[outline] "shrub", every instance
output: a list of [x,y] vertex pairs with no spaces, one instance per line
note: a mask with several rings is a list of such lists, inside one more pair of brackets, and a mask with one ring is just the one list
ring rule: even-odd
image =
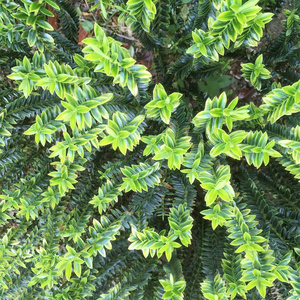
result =
[[[0,289],[1,299],[232,299],[300,299],[299,256],[299,222],[300,136],[299,117],[300,87],[299,74],[300,2],[296,0],[284,6],[277,1],[239,0],[162,0],[94,1],[90,10],[101,12],[92,34],[83,40],[84,47],[78,46],[77,36],[79,23],[78,11],[66,0],[13,1],[1,0],[0,5],[1,74],[0,151],[1,200]],[[118,16],[120,25],[130,26],[135,41],[129,50],[124,45],[124,35],[108,30],[112,16]],[[150,70],[144,65],[145,55],[152,57]],[[54,15],[60,23],[55,29],[49,23]],[[139,61],[131,55],[133,49],[142,52]]]

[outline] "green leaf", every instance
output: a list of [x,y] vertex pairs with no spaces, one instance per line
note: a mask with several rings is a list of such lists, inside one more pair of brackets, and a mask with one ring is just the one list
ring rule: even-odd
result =
[[53,31],[54,30],[52,26],[47,22],[43,20],[38,20],[36,23],[36,24],[44,29],[49,31]]
[[70,281],[72,270],[72,263],[70,263],[66,266],[65,271],[65,275],[67,280]]
[[[27,38],[29,46],[32,47],[34,44],[35,46],[35,44],[37,40],[37,35],[35,30],[31,29],[30,29],[28,34],[28,38]],[[36,3],[38,2],[33,2]]]
[[44,1],[55,9],[60,10],[60,7],[52,0],[46,0]]
[[206,193],[205,198],[205,199],[207,206],[210,206],[217,198],[218,193],[217,191],[213,189],[214,190],[210,190]]
[[83,21],[81,22],[80,23],[80,24],[85,31],[89,32],[93,30],[94,26],[92,22],[88,21]]
[[74,270],[75,274],[79,277],[81,276],[81,264],[80,264],[75,261],[74,262]]

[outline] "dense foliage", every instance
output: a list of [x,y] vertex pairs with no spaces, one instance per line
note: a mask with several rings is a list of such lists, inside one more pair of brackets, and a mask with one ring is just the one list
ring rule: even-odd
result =
[[[300,299],[300,233],[299,229],[300,157],[300,82],[299,78],[300,44],[300,1],[230,0],[111,0],[90,1],[95,20],[94,30],[78,46],[79,13],[75,6],[66,0],[0,0],[0,202],[0,299],[9,299],[189,299]],[[132,30],[133,38],[119,33],[118,26]],[[54,29],[50,22],[55,16],[60,24]],[[146,54],[151,60],[147,68],[144,63]],[[113,18],[115,30],[108,29]]]

